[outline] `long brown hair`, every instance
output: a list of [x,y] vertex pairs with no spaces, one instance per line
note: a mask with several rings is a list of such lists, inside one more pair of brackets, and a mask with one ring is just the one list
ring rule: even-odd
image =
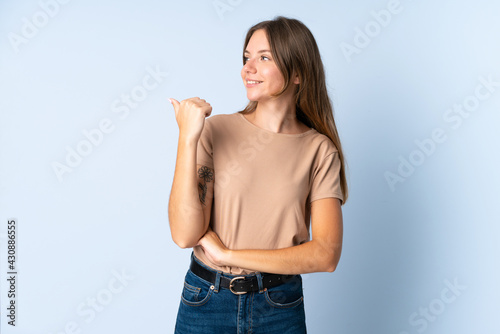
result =
[[[263,21],[251,27],[247,33],[244,44],[243,52],[246,48],[254,32],[260,29],[264,29],[271,48],[271,53],[278,67],[284,78],[285,84],[281,91],[273,95],[277,97],[284,93],[293,82],[293,73],[297,74],[300,82],[295,94],[296,114],[297,119],[303,123],[328,137],[336,146],[341,164],[340,175],[341,190],[344,198],[343,205],[347,201],[348,193],[346,174],[346,165],[342,148],[333,115],[333,108],[327,90],[324,69],[320,54],[314,37],[310,31],[300,20],[278,16],[271,20]],[[238,112],[245,114],[255,112],[258,101],[250,101],[244,110]],[[245,64],[245,54],[243,53],[243,64]]]

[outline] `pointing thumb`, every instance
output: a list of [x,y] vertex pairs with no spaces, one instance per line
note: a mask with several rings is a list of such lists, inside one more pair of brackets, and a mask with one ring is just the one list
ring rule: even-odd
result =
[[177,100],[173,98],[169,98],[169,100],[173,106],[175,111],[177,111],[180,104]]

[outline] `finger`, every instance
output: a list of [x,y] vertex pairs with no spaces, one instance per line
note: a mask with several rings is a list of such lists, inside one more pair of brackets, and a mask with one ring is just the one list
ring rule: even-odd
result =
[[204,237],[203,237],[199,239],[196,245],[196,246],[200,246],[203,250],[204,249],[203,244],[204,246]]
[[212,106],[208,103],[206,103],[202,106],[205,117],[207,117],[211,115],[213,107],[212,109]]

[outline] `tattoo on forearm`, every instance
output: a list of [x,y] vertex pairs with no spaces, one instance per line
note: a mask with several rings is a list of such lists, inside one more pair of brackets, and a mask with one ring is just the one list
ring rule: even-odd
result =
[[205,166],[201,166],[198,171],[198,175],[203,181],[203,183],[199,182],[198,184],[199,192],[199,197],[200,201],[204,206],[205,204],[205,200],[207,192],[207,183],[213,180],[213,173],[211,169]]

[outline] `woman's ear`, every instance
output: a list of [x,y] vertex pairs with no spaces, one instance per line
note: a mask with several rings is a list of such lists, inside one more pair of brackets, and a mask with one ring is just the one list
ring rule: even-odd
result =
[[296,74],[294,75],[294,79],[293,83],[295,84],[299,84],[300,82],[299,76]]

